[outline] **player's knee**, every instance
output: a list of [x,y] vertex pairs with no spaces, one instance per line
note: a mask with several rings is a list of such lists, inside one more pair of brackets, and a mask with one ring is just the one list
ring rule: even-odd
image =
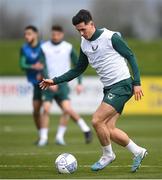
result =
[[34,110],[33,113],[34,116],[39,116],[40,115],[40,111],[36,110]]
[[47,114],[47,116],[50,112],[51,107],[51,103],[49,102],[45,102],[43,105],[43,114]]
[[101,125],[100,119],[98,115],[96,114],[94,114],[92,120],[92,124],[94,128],[96,128],[100,125]]
[[68,107],[64,107],[66,108],[63,108],[64,113],[70,115],[72,114],[72,109]]
[[50,108],[48,107],[44,107],[43,110],[44,115],[45,114],[49,114],[50,110]]

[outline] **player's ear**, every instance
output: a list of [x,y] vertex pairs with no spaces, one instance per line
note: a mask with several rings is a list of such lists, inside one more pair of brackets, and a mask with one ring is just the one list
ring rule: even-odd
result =
[[89,22],[91,26],[94,26],[94,22],[92,21]]

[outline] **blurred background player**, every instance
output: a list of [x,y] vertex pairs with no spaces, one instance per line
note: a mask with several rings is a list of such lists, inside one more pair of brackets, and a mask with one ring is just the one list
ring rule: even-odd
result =
[[25,42],[21,48],[20,55],[20,65],[21,69],[25,71],[28,80],[33,86],[33,117],[36,127],[38,131],[39,137],[38,144],[39,146],[41,142],[39,141],[44,138],[45,138],[46,133],[46,129],[42,128],[41,125],[42,115],[40,109],[41,111],[42,103],[42,90],[40,89],[38,84],[42,78],[42,72],[44,68],[44,65],[40,62],[41,56],[41,43],[38,38],[38,29],[34,26],[30,25],[25,28],[24,33]]
[[[69,88],[67,83],[66,82],[59,85],[56,85],[51,87],[47,90],[43,92],[43,126],[45,130],[46,128],[46,133],[48,132],[49,114],[51,107],[53,99],[55,99],[55,100],[62,110],[63,113],[60,119],[60,123],[57,131],[56,138],[56,143],[61,145],[65,145],[64,136],[65,133],[67,128],[67,124],[69,117],[69,116],[77,123],[81,130],[84,134],[86,143],[90,143],[92,139],[92,135],[90,129],[86,123],[83,118],[82,118],[75,112],[71,106],[70,100],[69,97]],[[49,78],[51,78],[55,76],[58,76],[64,73],[69,70],[71,66],[71,61],[74,66],[77,64],[78,59],[74,49],[71,44],[65,41],[64,40],[64,32],[62,27],[58,25],[54,25],[52,28],[51,39],[43,44],[42,46],[42,50],[47,68]],[[78,84],[76,88],[77,93],[80,94],[83,89],[82,85],[81,84],[81,76],[79,76],[78,79]],[[47,138],[42,141],[42,145],[47,143]]]

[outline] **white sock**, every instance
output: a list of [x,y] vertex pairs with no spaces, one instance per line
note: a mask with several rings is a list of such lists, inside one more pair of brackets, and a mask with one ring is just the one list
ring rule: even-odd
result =
[[110,156],[114,153],[113,152],[111,144],[110,144],[106,146],[102,146],[103,156]]
[[86,123],[81,117],[77,122],[80,128],[83,132],[87,132],[91,130],[90,129]]
[[39,138],[45,140],[49,139],[48,138],[48,128],[41,128],[39,131]]
[[141,154],[142,148],[143,147],[141,147],[136,144],[130,139],[130,140],[127,146],[126,147],[128,150],[134,154],[134,156],[137,156],[140,152]]
[[66,126],[60,125],[57,130],[56,139],[63,139],[64,137],[65,131],[66,133],[67,127]]

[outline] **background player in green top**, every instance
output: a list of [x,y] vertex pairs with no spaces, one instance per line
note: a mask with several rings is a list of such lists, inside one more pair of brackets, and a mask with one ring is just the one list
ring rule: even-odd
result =
[[38,144],[39,146],[41,142],[41,139],[45,138],[44,137],[45,131],[43,127],[42,126],[42,116],[41,112],[42,102],[42,91],[39,87],[39,83],[42,78],[44,73],[43,72],[44,66],[42,62],[40,60],[42,55],[41,54],[41,42],[39,41],[38,34],[38,30],[35,26],[31,25],[25,28],[24,33],[25,42],[21,48],[20,55],[20,65],[21,69],[25,71],[28,80],[33,86],[33,116],[38,132],[39,139]]
[[[138,169],[143,159],[147,155],[147,150],[139,146],[132,141],[125,132],[121,130],[116,127],[116,122],[121,114],[125,104],[132,96],[134,94],[136,100],[140,100],[143,95],[140,80],[140,76],[135,56],[134,55],[122,38],[119,33],[111,31],[105,28],[101,29],[97,29],[94,24],[92,17],[89,11],[85,10],[80,10],[72,20],[73,24],[79,32],[82,37],[81,44],[79,60],[77,66],[61,76],[50,79],[45,79],[40,83],[40,87],[43,89],[47,88],[52,85],[61,83],[67,81],[69,81],[75,78],[85,71],[89,63],[93,67],[99,76],[102,83],[104,87],[104,95],[103,100],[100,105],[96,111],[93,115],[92,124],[95,129],[101,145],[103,153],[101,157],[97,162],[93,164],[91,168],[94,172],[102,169],[114,161],[116,157],[114,152],[112,149],[111,140],[129,150],[134,156],[134,158],[132,166],[131,171],[134,172]],[[127,61],[129,63],[133,74],[133,79],[131,76],[127,65]]]
[[[63,114],[62,114],[56,136],[56,143],[61,145],[65,145],[64,136],[65,132],[66,132],[69,116],[76,122],[84,134],[86,143],[90,143],[92,139],[92,135],[90,129],[86,123],[83,118],[82,118],[75,112],[71,106],[70,100],[69,97],[69,90],[70,90],[68,85],[66,82],[58,85],[53,86],[49,89],[43,92],[42,101],[43,99],[43,126],[48,129],[49,115],[53,99],[55,99],[55,100],[62,110]],[[75,67],[78,61],[78,58],[74,49],[70,43],[64,40],[64,32],[63,28],[59,25],[54,25],[51,30],[51,40],[48,41],[42,44],[41,49],[42,47],[42,52],[44,56],[45,62],[47,69],[48,73],[48,77],[50,78],[61,75],[67,71],[71,68],[71,63]],[[81,83],[81,76],[79,76],[78,79],[78,84],[76,88],[78,94],[82,91],[83,87]],[[43,142],[46,144],[47,139]]]

